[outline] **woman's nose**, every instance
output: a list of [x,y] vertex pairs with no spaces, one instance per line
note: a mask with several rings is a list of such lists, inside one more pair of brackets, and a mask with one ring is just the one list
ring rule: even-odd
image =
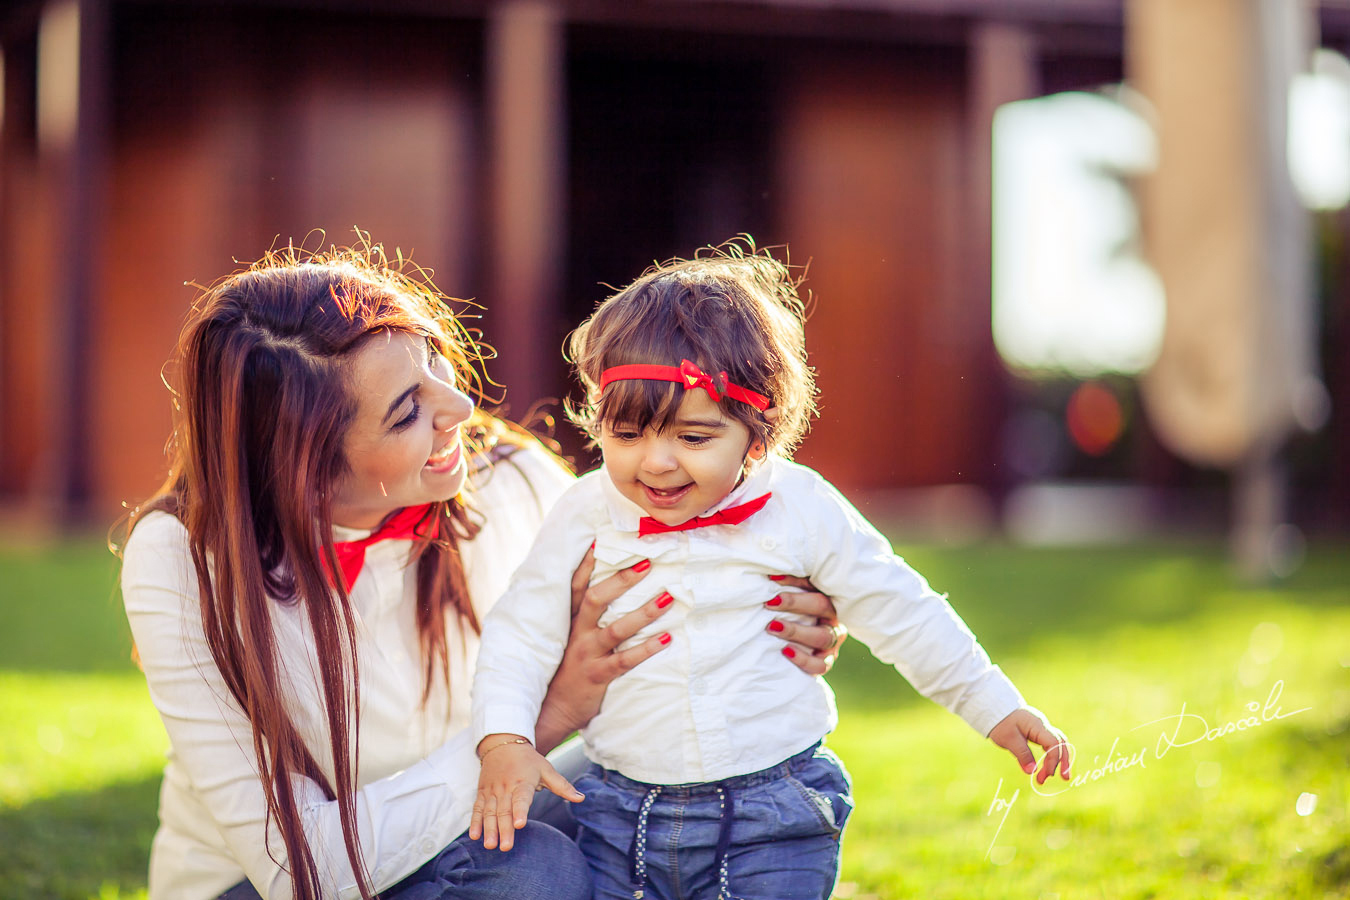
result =
[[433,414],[432,424],[436,430],[446,432],[464,423],[472,413],[474,406],[472,399],[466,394],[456,388],[447,385],[436,399],[437,406]]

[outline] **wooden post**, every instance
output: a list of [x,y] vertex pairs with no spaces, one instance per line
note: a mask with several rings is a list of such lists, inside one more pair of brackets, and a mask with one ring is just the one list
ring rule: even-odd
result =
[[508,0],[494,8],[487,27],[487,91],[491,122],[491,243],[489,249],[489,292],[481,301],[488,307],[488,340],[503,351],[491,367],[492,376],[507,387],[511,415],[519,418],[539,397],[558,391],[555,376],[561,351],[555,339],[563,273],[565,160],[564,79],[564,32],[559,14],[546,0]]

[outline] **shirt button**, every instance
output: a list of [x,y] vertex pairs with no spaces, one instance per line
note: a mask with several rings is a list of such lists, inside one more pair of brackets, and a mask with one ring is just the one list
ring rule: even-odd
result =
[[405,654],[401,651],[395,651],[392,655],[393,662],[400,664],[404,662],[407,658]]
[[691,690],[697,694],[703,694],[706,692],[707,686],[705,679],[701,678],[696,678],[691,684]]
[[429,838],[424,838],[420,846],[422,853],[430,855],[435,853],[437,849],[433,840]]
[[760,540],[760,545],[763,550],[770,551],[775,550],[778,544],[774,538],[769,537],[765,537]]

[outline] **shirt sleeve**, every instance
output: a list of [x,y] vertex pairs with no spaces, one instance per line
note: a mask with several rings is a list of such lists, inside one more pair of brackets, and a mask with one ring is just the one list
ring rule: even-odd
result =
[[583,499],[588,492],[587,482],[577,481],[548,513],[526,558],[484,620],[472,693],[474,746],[487,734],[506,733],[523,735],[534,741],[536,721],[549,683],[562,658],[571,626],[571,575],[594,537],[594,528],[586,520],[586,512],[594,505]]
[[[156,512],[137,525],[126,546],[122,576],[124,604],[152,698],[169,736],[173,765],[183,773],[201,807],[208,811],[224,847],[265,899],[290,898],[293,892],[280,832],[266,826],[266,801],[255,763],[251,725],[231,696],[208,648],[200,620],[198,587],[183,525],[171,516]],[[466,829],[479,767],[467,732],[461,731],[425,758],[395,775],[360,786],[356,799],[358,830],[366,865],[376,890],[384,889],[412,873]],[[328,801],[316,783],[295,775],[303,826],[321,873],[334,895],[343,898],[360,896],[345,851],[336,802]],[[192,814],[179,809],[173,815]]]
[[841,621],[881,660],[892,665],[922,694],[960,716],[984,737],[1007,715],[1025,704],[1018,690],[990,658],[944,596],[934,591],[922,576],[894,553],[888,541],[832,485],[817,476],[807,520],[815,530],[811,544],[817,554],[809,576],[815,587],[833,598]]

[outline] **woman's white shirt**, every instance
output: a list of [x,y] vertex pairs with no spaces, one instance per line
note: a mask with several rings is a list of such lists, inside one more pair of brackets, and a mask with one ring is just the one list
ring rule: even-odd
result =
[[[125,607],[153,701],[165,725],[170,744],[159,808],[160,825],[151,850],[149,888],[150,900],[208,900],[247,877],[267,900],[292,896],[283,845],[274,826],[269,832],[270,852],[263,842],[267,809],[255,762],[251,726],[231,696],[210,654],[202,628],[197,581],[184,526],[168,513],[150,513],[137,526],[127,542],[121,581]],[[425,707],[422,702],[424,674],[415,625],[415,566],[407,566],[410,541],[388,540],[371,545],[351,595],[356,618],[361,691],[357,811],[363,855],[376,889],[384,889],[412,873],[466,829],[479,772],[469,725],[469,690],[478,648],[478,635],[449,622],[450,691],[436,683]],[[476,538],[461,545],[470,595],[480,620],[528,551],[543,515],[573,480],[540,449],[520,450],[477,477],[472,504],[484,522]],[[314,645],[301,606],[276,604],[277,644],[289,684],[288,710],[321,768],[332,782],[332,759],[318,691]],[[335,897],[359,896],[344,848],[336,803],[328,801],[315,783],[297,776],[299,804],[322,877]],[[338,528],[336,540],[357,540],[370,532]]]

